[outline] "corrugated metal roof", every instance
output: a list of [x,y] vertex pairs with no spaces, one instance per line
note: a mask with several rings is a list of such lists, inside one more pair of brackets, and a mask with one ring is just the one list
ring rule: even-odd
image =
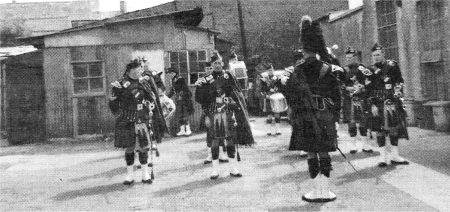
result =
[[27,53],[33,52],[38,50],[38,49],[32,46],[18,46],[14,47],[0,47],[0,60],[3,60],[9,58],[7,57],[15,56]]
[[[75,31],[79,31],[93,28],[102,27],[109,24],[114,24],[126,22],[153,18],[165,16],[175,16],[179,15],[183,16],[184,15],[193,17],[197,15],[201,14],[201,17],[197,17],[199,20],[193,22],[191,26],[196,26],[200,23],[203,18],[202,8],[198,8],[187,10],[177,11],[154,15],[152,10],[150,10],[151,8],[145,9],[127,13],[117,16],[97,21],[84,25],[67,29],[51,34],[50,35],[66,33]],[[148,11],[148,13],[145,12]]]
[[341,11],[334,13],[330,13],[329,16],[329,20],[327,21],[332,22],[338,20],[354,13],[363,9],[363,6],[360,6],[353,9]]

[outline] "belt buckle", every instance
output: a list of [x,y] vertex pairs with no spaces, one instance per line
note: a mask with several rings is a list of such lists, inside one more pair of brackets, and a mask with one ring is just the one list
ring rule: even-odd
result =
[[[322,111],[326,109],[325,102],[324,103],[324,98],[322,97],[315,97],[315,99],[318,110]],[[322,107],[320,107],[320,102],[322,105]]]

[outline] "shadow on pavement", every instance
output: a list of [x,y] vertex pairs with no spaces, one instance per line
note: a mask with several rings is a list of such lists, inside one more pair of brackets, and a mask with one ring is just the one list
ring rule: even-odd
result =
[[[210,167],[210,165],[206,165],[202,163],[190,165],[185,166],[178,168],[165,170],[158,172],[155,171],[155,175],[167,175],[173,173],[178,173],[188,171],[195,172],[195,171],[209,167]],[[158,169],[158,165],[156,164],[154,168],[157,169]]]
[[283,176],[279,176],[270,178],[266,180],[263,180],[261,185],[260,187],[264,189],[265,188],[267,188],[277,184],[278,183],[284,183],[282,184],[289,183],[300,183],[302,182],[310,179],[310,176],[308,171],[302,171],[300,172],[290,173]]
[[120,191],[124,191],[130,188],[130,186],[126,186],[121,183],[117,183],[115,184],[98,186],[90,188],[83,189],[65,192],[59,194],[52,198],[57,201],[66,201],[74,199],[79,197],[94,196],[92,195],[106,194],[112,192]]
[[[321,211],[321,207],[325,205],[327,203],[306,203],[306,205],[298,206],[289,206],[273,208],[268,210],[269,211]],[[299,198],[301,198],[300,196]]]
[[108,178],[110,179],[115,176],[118,175],[124,174],[126,171],[127,170],[123,167],[119,167],[105,172],[93,175],[87,176],[82,177],[69,180],[71,182],[78,182],[87,180],[97,178]]
[[232,181],[236,179],[237,178],[231,177],[230,176],[224,177],[222,176],[215,180],[212,180],[208,178],[206,178],[202,180],[192,182],[179,186],[163,189],[156,192],[155,193],[156,196],[165,196],[187,191],[192,191],[198,189],[207,189],[214,186],[224,183],[227,183]]
[[335,179],[340,181],[334,184],[337,186],[341,185],[350,183],[364,179],[376,179],[375,184],[379,184],[381,180],[379,177],[383,175],[396,169],[396,166],[392,165],[382,168],[378,167],[376,164],[372,167],[371,167],[364,169],[358,170],[358,172],[354,171],[340,176]]
[[187,153],[188,156],[190,160],[206,159],[207,155],[207,150],[206,148],[202,148],[202,149],[194,151],[191,151]]
[[118,156],[114,156],[105,158],[103,158],[91,161],[88,161],[84,163],[90,164],[102,162],[116,159],[122,159],[125,157],[122,155]]

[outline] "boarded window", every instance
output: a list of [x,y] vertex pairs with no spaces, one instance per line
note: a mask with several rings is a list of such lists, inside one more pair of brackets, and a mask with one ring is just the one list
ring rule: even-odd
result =
[[169,52],[170,56],[170,66],[177,69],[180,75],[184,78],[188,80],[189,84],[194,84],[197,80],[197,79],[205,74],[207,65],[206,50],[188,50],[190,51]]
[[394,0],[381,0],[376,2],[377,23],[379,38],[379,42],[385,49],[385,55],[387,59],[392,59],[398,61],[399,56],[398,49],[397,31],[396,14],[396,6]]
[[103,62],[77,62],[72,64],[73,76],[73,88],[74,94],[83,94],[102,93],[105,87],[103,78],[104,78],[103,66]]

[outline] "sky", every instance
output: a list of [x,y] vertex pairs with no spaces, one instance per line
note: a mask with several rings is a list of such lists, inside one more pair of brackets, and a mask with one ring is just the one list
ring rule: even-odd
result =
[[[174,0],[126,0],[128,12],[135,11],[133,10],[138,10],[151,7],[165,3],[173,1]],[[119,11],[120,0],[100,0],[100,11]],[[361,5],[363,0],[349,0],[349,5],[350,9],[357,7]],[[16,0],[17,3],[30,2],[52,2],[52,0]],[[0,0],[0,3],[10,3],[13,1],[11,0]],[[70,0],[53,0],[56,1],[72,1]]]

